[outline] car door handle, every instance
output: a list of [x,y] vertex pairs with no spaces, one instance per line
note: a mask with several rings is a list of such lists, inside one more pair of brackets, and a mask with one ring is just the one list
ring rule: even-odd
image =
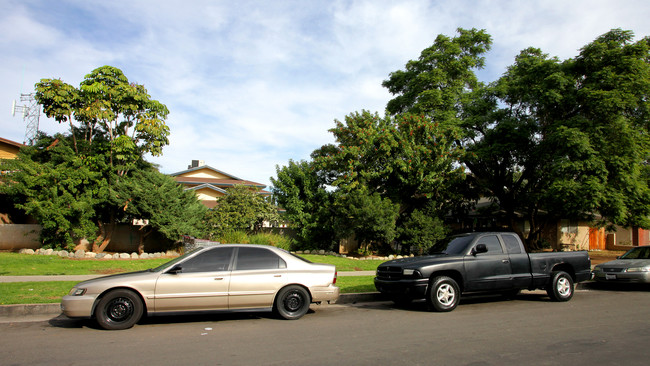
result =
[[218,277],[213,280],[220,281],[218,280],[223,280],[223,278],[222,277]]
[[274,275],[274,277],[282,277],[282,275],[281,275],[277,274],[279,275]]
[[509,260],[503,259],[502,258],[502,262],[507,264],[508,262],[509,264]]

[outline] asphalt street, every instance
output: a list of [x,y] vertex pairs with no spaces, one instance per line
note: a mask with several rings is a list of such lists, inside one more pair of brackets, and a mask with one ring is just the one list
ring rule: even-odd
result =
[[102,331],[89,321],[73,320],[60,316],[43,321],[0,324],[3,365],[121,365],[125,364],[192,365],[548,365],[646,365],[650,356],[648,326],[650,322],[650,293],[645,289],[605,290],[578,290],[571,301],[563,303],[551,302],[543,292],[525,292],[510,302],[499,296],[466,297],[455,311],[448,313],[427,312],[424,303],[418,301],[402,309],[384,301],[337,305],[312,306],[312,311],[298,321],[279,320],[266,313],[224,313],[205,315],[152,317],[125,331]]

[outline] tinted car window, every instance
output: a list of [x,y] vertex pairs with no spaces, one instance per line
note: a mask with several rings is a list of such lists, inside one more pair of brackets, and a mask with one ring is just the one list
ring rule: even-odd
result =
[[484,244],[486,245],[488,250],[487,254],[496,254],[503,253],[503,250],[498,239],[496,235],[488,235],[490,236],[485,236],[480,238],[477,244]]
[[199,272],[225,271],[229,269],[230,264],[234,248],[228,247],[230,248],[214,248],[199,254],[196,256],[180,264],[184,273]]
[[276,254],[269,250],[261,248],[257,248],[241,247],[238,252],[236,266],[235,270],[273,269],[286,268],[286,262]]
[[444,240],[438,242],[427,252],[430,254],[436,254],[443,253],[451,255],[458,255],[463,253],[469,248],[467,248],[470,243],[474,237],[466,235],[457,236],[449,237]]
[[513,254],[517,254],[521,253],[521,246],[519,242],[515,236],[510,234],[502,234],[502,239],[503,239],[506,246],[506,249],[508,253]]

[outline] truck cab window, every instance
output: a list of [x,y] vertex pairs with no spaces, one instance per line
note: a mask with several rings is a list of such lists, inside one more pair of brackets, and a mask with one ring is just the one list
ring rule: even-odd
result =
[[506,246],[507,252],[510,254],[520,254],[521,252],[521,246],[519,242],[515,236],[511,234],[502,234],[502,238]]
[[478,244],[485,244],[488,250],[487,255],[494,254],[503,254],[503,250],[499,241],[498,237],[495,235],[488,235],[488,236],[481,237],[477,243]]

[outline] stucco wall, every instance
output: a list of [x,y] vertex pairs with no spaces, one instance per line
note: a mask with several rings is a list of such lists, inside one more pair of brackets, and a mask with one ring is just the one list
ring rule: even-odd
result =
[[[0,225],[0,250],[9,250],[16,251],[23,248],[36,249],[41,248],[39,237],[41,225],[33,225],[6,224],[8,225]],[[117,225],[111,241],[105,250],[108,252],[137,252],[140,241],[140,234],[138,226],[126,225]],[[144,252],[153,252],[164,251],[171,248],[173,243],[156,232],[148,236],[144,244]]]
[[26,249],[37,249],[41,247],[39,240],[39,237],[41,229],[40,225],[7,224],[6,224],[0,226],[0,250],[17,250],[25,248]]

